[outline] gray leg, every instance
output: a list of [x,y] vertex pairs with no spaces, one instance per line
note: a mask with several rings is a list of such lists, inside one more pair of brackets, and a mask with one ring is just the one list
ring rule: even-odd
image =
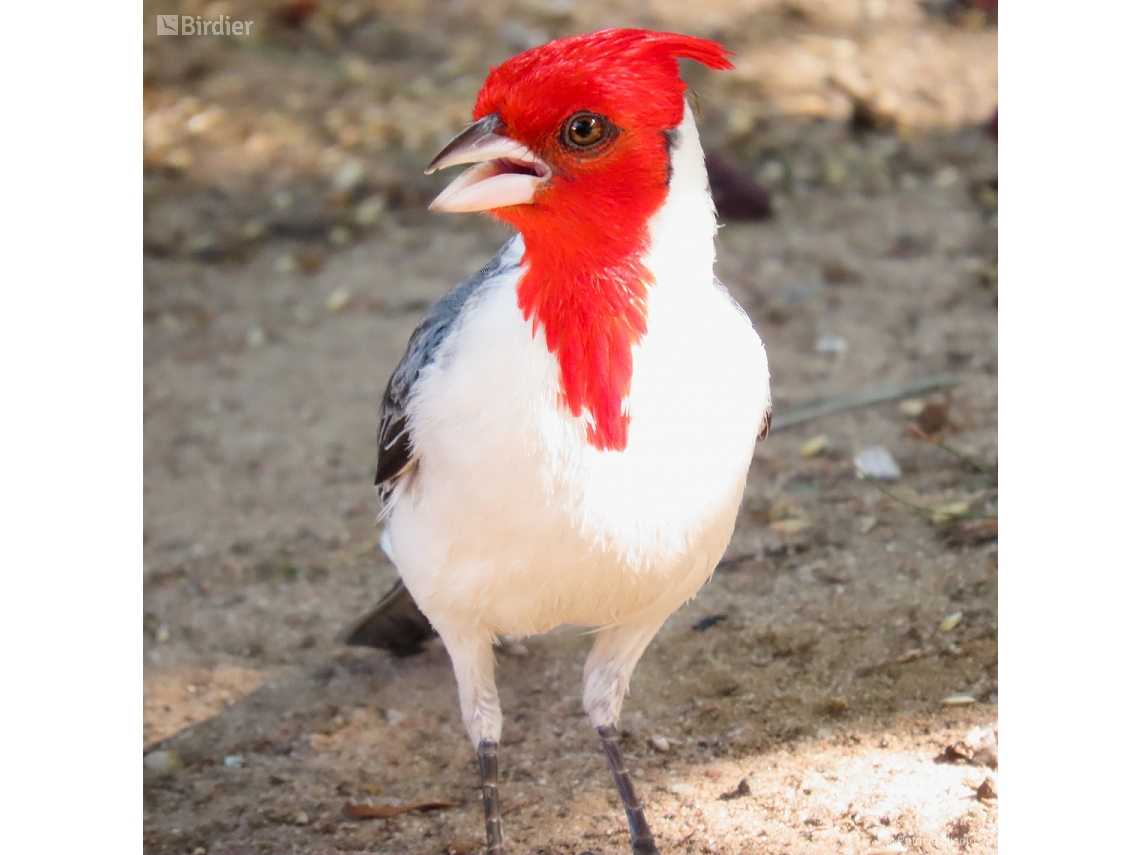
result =
[[618,743],[618,733],[616,727],[611,724],[598,727],[597,729],[626,813],[632,837],[632,847],[634,855],[660,855],[657,848],[640,803],[637,798]]
[[483,738],[479,743],[477,750],[480,769],[487,841],[488,845],[487,855],[507,855],[503,844],[501,825],[501,816],[498,786],[498,766],[497,759],[498,741]]

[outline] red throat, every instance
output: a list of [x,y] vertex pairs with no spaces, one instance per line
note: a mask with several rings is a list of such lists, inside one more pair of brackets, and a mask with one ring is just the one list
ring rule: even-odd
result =
[[545,236],[521,228],[527,248],[523,260],[525,268],[517,287],[518,304],[525,318],[532,323],[535,335],[544,334],[548,349],[556,355],[560,368],[563,403],[576,418],[588,412],[587,440],[599,450],[623,451],[628,443],[630,416],[625,407],[633,376],[633,348],[645,334],[648,292],[654,278],[640,260],[648,246],[648,224],[644,219],[639,226],[617,228],[600,247],[584,230],[571,235]]
[[[662,206],[669,190],[671,143],[684,115],[684,84],[678,73],[677,57],[689,57],[714,68],[731,68],[721,45],[687,36],[638,30],[611,30],[565,39],[519,54],[491,72],[473,111],[476,120],[497,112],[503,134],[520,142],[551,167],[553,177],[531,202],[494,209],[492,215],[518,228],[525,242],[524,271],[517,287],[518,306],[538,336],[540,330],[560,366],[562,402],[575,417],[586,417],[588,442],[601,451],[622,451],[627,447],[630,424],[627,402],[633,375],[633,349],[646,333],[649,290],[654,278],[642,261],[649,247],[649,220]],[[559,143],[558,129],[572,116],[584,110],[603,115],[618,131],[611,143],[596,154],[571,152]]]

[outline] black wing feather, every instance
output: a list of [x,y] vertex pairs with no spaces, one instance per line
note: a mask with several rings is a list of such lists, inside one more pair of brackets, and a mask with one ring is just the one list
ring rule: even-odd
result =
[[411,655],[419,652],[423,644],[436,634],[429,621],[421,612],[402,582],[398,583],[385,595],[372,611],[360,619],[342,635],[341,642],[350,646],[363,646],[389,650],[397,656]]
[[[388,508],[388,502],[397,485],[414,471],[416,453],[408,422],[407,408],[421,371],[435,360],[442,345],[452,332],[463,309],[485,283],[516,265],[518,261],[508,261],[508,251],[513,241],[508,241],[483,269],[432,305],[412,335],[406,351],[388,383],[381,407],[377,437],[378,456],[375,480],[384,513]],[[419,651],[423,643],[435,635],[434,630],[402,582],[398,582],[373,609],[345,632],[341,640],[348,645],[367,646],[390,650],[397,655],[408,655]]]

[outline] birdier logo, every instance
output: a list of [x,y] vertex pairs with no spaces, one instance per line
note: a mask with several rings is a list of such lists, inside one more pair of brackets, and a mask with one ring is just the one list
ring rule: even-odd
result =
[[254,21],[233,21],[227,14],[215,19],[204,19],[200,16],[180,15],[157,15],[157,35],[180,35],[247,36],[251,34]]

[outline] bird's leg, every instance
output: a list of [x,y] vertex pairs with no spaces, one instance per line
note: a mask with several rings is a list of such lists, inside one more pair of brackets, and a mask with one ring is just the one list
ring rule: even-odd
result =
[[479,742],[477,749],[480,771],[487,840],[488,844],[487,855],[506,855],[502,837],[500,805],[498,787],[498,742],[490,739],[484,739]]
[[498,786],[498,747],[501,734],[502,715],[494,677],[493,634],[455,632],[447,623],[441,622],[437,627],[451,658],[458,686],[460,705],[464,724],[478,754],[488,847],[487,855],[507,855],[503,843]]
[[615,626],[599,631],[585,668],[583,701],[591,722],[599,735],[625,810],[630,828],[634,855],[659,855],[640,802],[637,798],[619,746],[616,725],[626,690],[635,665],[665,618],[659,615],[650,617],[638,624]]
[[625,766],[622,752],[618,743],[619,734],[615,726],[612,724],[599,727],[597,729],[624,808],[626,812],[632,839],[632,847],[634,855],[659,855],[641,805],[636,796],[630,776]]

